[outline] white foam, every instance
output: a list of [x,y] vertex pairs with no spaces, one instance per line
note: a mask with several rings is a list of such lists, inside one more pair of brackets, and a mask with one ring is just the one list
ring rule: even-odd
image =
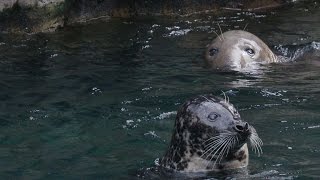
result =
[[319,50],[320,50],[320,42],[312,42],[311,45],[314,49]]
[[320,125],[315,125],[317,126],[309,126],[308,129],[311,129],[320,128]]
[[147,88],[143,88],[142,91],[147,91],[152,89],[152,87],[145,87]]
[[276,91],[277,92],[272,92],[267,89],[263,89],[261,92],[262,96],[267,96],[265,97],[274,96],[280,97],[278,96],[283,96],[282,92],[283,93],[284,93],[288,92],[286,90]]
[[146,46],[142,46],[142,50],[145,49],[150,48],[152,46],[150,45],[144,45]]
[[91,94],[93,95],[94,94],[98,93],[102,93],[101,89],[97,88],[98,87],[93,87],[92,90]]
[[172,112],[168,112],[162,113],[158,116],[153,119],[164,119],[169,117],[173,115],[176,115],[177,111],[170,111]]
[[148,131],[148,132],[143,134],[146,136],[152,136],[154,138],[161,138],[154,132],[156,131]]
[[185,35],[191,31],[191,29],[183,29],[181,30],[174,30],[172,31],[168,34],[163,35],[163,37],[166,37],[179,36]]
[[174,29],[177,30],[181,28],[178,26],[174,26],[172,27],[166,27],[166,29],[170,31]]
[[52,56],[51,54],[49,58],[53,58],[58,56],[58,54],[52,54]]

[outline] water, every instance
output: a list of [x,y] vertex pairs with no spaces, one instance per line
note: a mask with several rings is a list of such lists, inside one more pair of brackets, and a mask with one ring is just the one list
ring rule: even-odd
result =
[[[188,98],[196,95],[212,93],[216,95],[222,95],[221,91],[227,92],[231,101],[239,110],[242,117],[256,128],[264,143],[262,157],[258,157],[251,151],[249,167],[251,178],[300,179],[320,177],[320,161],[318,157],[320,149],[320,101],[320,60],[319,51],[306,52],[301,60],[267,67],[261,74],[255,75],[235,73],[215,73],[203,66],[203,49],[215,36],[214,31],[219,31],[215,22],[220,22],[223,31],[231,29],[243,29],[248,22],[247,30],[259,36],[274,49],[288,45],[304,47],[313,42],[320,42],[320,13],[318,4],[308,4],[266,13],[243,13],[231,12],[220,18],[208,15],[201,15],[183,18],[160,18],[117,19],[88,26],[70,27],[55,33],[47,34],[22,35],[0,34],[0,96],[1,102],[0,119],[0,179],[132,179],[144,174],[147,169],[154,166],[154,161],[165,153],[171,136],[176,110]],[[213,175],[202,178],[223,178],[227,175]],[[156,179],[165,178],[160,174],[155,173],[152,177]]]

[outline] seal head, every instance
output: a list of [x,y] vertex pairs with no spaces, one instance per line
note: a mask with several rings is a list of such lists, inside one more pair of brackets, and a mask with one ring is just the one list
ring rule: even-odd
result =
[[266,64],[276,62],[278,61],[277,57],[270,49],[261,39],[254,35],[248,32],[240,30],[232,30],[223,33],[212,41],[207,47],[205,54],[205,61],[210,68],[221,70],[244,71],[251,71],[257,69],[259,66],[259,64]]
[[228,102],[224,99],[210,95],[206,95],[193,98],[184,103],[177,113],[174,129],[170,145],[165,155],[160,161],[161,166],[178,171],[187,172],[219,171],[223,170],[239,168],[247,166],[249,157],[247,143],[248,141],[260,154],[262,142],[258,136],[254,128],[246,122],[242,121],[238,112],[233,105]]

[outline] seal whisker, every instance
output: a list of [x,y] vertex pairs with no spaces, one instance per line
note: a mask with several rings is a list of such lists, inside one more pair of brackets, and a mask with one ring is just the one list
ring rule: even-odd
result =
[[206,145],[204,146],[207,146],[216,141],[220,139],[222,137],[218,137],[214,138],[208,139],[202,143]]
[[263,143],[259,136],[256,134],[255,133],[254,137],[257,141],[259,144],[259,145],[263,145]]
[[223,137],[227,136],[234,135],[234,133],[228,132],[223,132],[225,133],[220,133],[219,135],[211,137],[208,139],[203,142],[205,143],[209,141],[217,139],[221,139]]
[[260,144],[255,145],[258,147],[259,153],[259,157],[262,153],[263,154],[262,148],[261,148]]
[[[223,144],[222,144],[221,148],[219,149],[220,150],[220,154],[224,149],[225,146],[228,144],[228,141],[230,139],[230,136],[225,137]],[[217,158],[219,158],[219,156]],[[219,152],[217,151],[217,152]],[[221,150],[220,149],[221,149]]]
[[[219,149],[225,141],[225,138],[227,137],[223,137],[223,139],[221,139],[215,143],[209,146],[208,145],[209,149],[205,148],[206,151],[199,157],[202,157],[206,154],[207,154],[206,159],[215,151]],[[207,153],[210,152],[209,154],[208,154]]]
[[[212,154],[211,157],[209,161],[208,162],[207,167],[209,164],[219,151],[222,147],[223,149],[223,147],[226,142],[225,140],[224,143],[222,143],[219,147],[219,148],[214,151],[212,151],[211,155],[213,152],[213,156]],[[212,165],[215,166],[215,163]]]
[[213,141],[213,142],[218,140],[219,140],[224,137],[224,136],[220,134],[220,135],[212,137],[208,139],[203,142],[204,144],[207,143],[206,146],[207,146],[212,143],[212,142],[209,141]]
[[255,143],[253,143],[251,144],[252,148],[252,150],[255,151],[253,152],[257,154],[257,147]]
[[[230,138],[227,149],[226,148],[225,154],[225,156],[226,158],[230,149],[234,138],[232,137],[230,137]],[[221,158],[222,160],[222,157]]]
[[223,156],[227,151],[228,147],[230,147],[230,143],[232,139],[232,136],[230,136],[228,140],[227,141],[227,142],[222,150],[219,155],[217,159],[216,158],[216,162],[219,158],[220,155],[220,158],[219,163],[220,163],[223,157]]
[[[210,156],[212,153],[215,153],[211,156],[211,158],[210,158],[210,162],[212,159],[216,154],[223,146],[225,144],[226,140],[228,138],[228,136],[226,136],[221,139],[221,141],[219,142],[220,143],[213,146],[212,148],[209,149],[213,149],[210,153],[210,154],[206,157],[207,160],[208,156]],[[216,147],[213,149],[213,147]]]
[[258,136],[257,139],[259,141],[259,145],[261,145],[262,147],[263,143],[262,141]]
[[262,146],[263,144],[262,140],[257,136],[253,136],[252,139],[254,140],[257,145]]
[[239,143],[239,140],[238,136],[234,136],[236,137],[236,143]]
[[233,146],[234,138],[235,140],[234,136],[231,136],[228,146],[228,148],[226,150],[225,157],[228,157],[226,156],[230,153],[229,152]]
[[250,143],[254,149],[254,152],[258,154],[259,157],[263,152],[260,144],[263,142],[261,140],[258,136],[254,135],[252,136],[250,136]]
[[204,150],[206,151],[199,157],[202,157],[209,152],[210,152],[206,157],[205,159],[207,159],[207,158],[210,154],[211,152],[215,151],[217,147],[219,147],[224,141],[222,140],[218,140],[220,141],[216,141],[212,143],[208,146],[206,146]]
[[224,91],[221,91],[224,96],[225,103],[229,103],[229,98]]
[[221,92],[223,93],[225,102],[227,103],[226,99],[226,95],[224,91]]
[[223,147],[217,157],[214,163],[214,167],[218,161],[219,164],[220,163],[222,159],[224,153],[225,153],[227,146],[228,146],[231,139],[229,135],[228,141],[227,139],[226,142],[225,142]]
[[205,147],[211,146],[215,144],[220,141],[224,141],[226,137],[227,138],[228,136],[232,136],[234,134],[229,133],[231,134],[227,134],[228,133],[224,134],[221,135],[217,136],[216,136],[213,138],[211,138],[205,141],[204,143],[208,143],[204,145],[206,146]]
[[211,101],[206,97],[201,95],[201,97],[205,98],[206,100]]
[[214,102],[215,101],[211,100],[204,96],[199,96],[205,98],[206,100],[210,102]]
[[217,150],[217,149],[220,145],[224,143],[224,141],[220,141],[217,143],[212,145],[207,148],[205,148],[205,153],[202,155],[204,155],[209,152],[211,152],[208,154],[207,155],[205,159],[207,159],[207,157],[208,157],[210,153],[216,150]]
[[[205,166],[209,166],[209,164],[212,160],[221,147],[223,147],[223,143],[221,143],[218,145],[211,151],[210,152],[206,157],[205,159],[208,160],[207,165]],[[209,160],[208,158],[211,156],[211,157]]]
[[257,145],[259,146],[257,146],[259,150],[260,149],[258,156],[260,157],[263,153],[261,146]]
[[[231,138],[230,142],[228,146],[228,148],[226,152],[229,152],[232,148],[234,146],[235,136],[231,136]],[[226,158],[228,154],[229,153],[226,153]]]
[[204,141],[204,143],[218,139],[222,138],[220,136],[220,135],[216,136],[215,136],[208,139]]
[[216,144],[223,142],[225,140],[219,139],[215,140],[216,141],[211,142],[205,146],[205,150],[206,149],[210,147],[210,148]]
[[[232,140],[229,147],[227,151],[231,151],[229,150],[232,149],[234,146],[236,141],[236,137],[235,139],[236,136],[232,136]],[[226,158],[228,154],[227,152],[226,156]]]
[[251,136],[250,137],[256,141],[259,145],[263,145],[263,143],[259,136],[258,136],[256,132],[253,132]]
[[213,31],[217,36],[220,40],[221,42],[222,40],[216,31]]
[[245,27],[242,29],[245,30],[249,23],[246,23]]
[[223,33],[220,26],[219,22],[217,22],[218,26],[220,30],[221,35],[223,40],[225,40],[223,34]]
[[251,126],[250,127],[250,128],[252,132],[252,133],[249,138],[249,140],[255,143],[255,145],[256,143],[258,147],[261,151],[262,153],[261,145],[262,147],[263,143],[259,136],[258,135],[255,129]]
[[256,144],[255,143],[255,147],[257,150],[257,154],[259,157],[262,153],[262,151],[261,147]]

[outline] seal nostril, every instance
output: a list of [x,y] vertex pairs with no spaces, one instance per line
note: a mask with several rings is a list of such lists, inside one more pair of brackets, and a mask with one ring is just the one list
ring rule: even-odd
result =
[[240,125],[236,125],[235,128],[235,129],[240,132],[244,131],[244,127]]
[[245,122],[245,123],[238,124],[233,128],[238,132],[248,132],[249,130],[249,124]]

